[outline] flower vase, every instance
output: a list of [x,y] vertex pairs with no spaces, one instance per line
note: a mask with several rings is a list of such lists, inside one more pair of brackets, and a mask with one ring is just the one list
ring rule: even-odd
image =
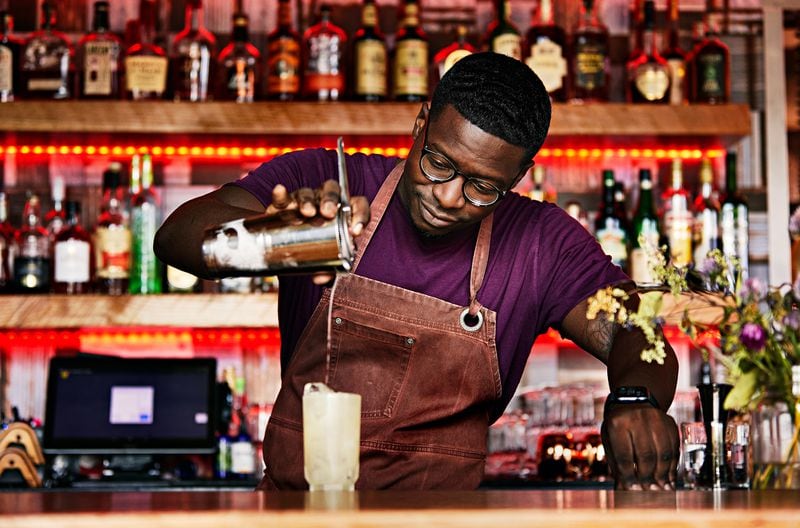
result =
[[800,436],[800,408],[797,402],[793,402],[794,409],[785,401],[768,394],[751,413],[751,427],[753,474],[752,485],[753,489],[800,489],[800,448],[797,441]]
[[712,488],[717,489],[726,488],[730,482],[730,476],[726,457],[725,440],[725,433],[729,413],[724,407],[724,402],[728,394],[732,390],[732,385],[715,383],[704,383],[697,386],[699,392],[704,426],[706,430],[706,455],[698,477],[698,485],[705,488]]

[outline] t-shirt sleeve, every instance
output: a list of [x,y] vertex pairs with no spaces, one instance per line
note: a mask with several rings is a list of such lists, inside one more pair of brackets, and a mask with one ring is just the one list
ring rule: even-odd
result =
[[593,294],[598,290],[607,286],[629,280],[628,276],[619,267],[612,263],[610,257],[604,253],[600,245],[591,234],[576,221],[558,208],[551,208],[547,213],[553,216],[545,222],[549,227],[543,231],[544,243],[541,247],[550,248],[550,257],[543,260],[543,264],[547,269],[540,270],[545,293],[542,297],[541,318],[545,323],[545,327],[559,328],[564,317],[579,303]]

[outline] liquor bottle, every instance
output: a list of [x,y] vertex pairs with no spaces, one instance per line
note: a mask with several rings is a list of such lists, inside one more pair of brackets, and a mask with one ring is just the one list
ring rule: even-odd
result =
[[522,45],[520,32],[510,20],[511,14],[511,9],[510,0],[495,0],[496,18],[488,25],[485,46],[486,50],[506,55],[521,61],[522,55]]
[[361,26],[354,35],[353,69],[354,73],[354,98],[360,101],[377,102],[385,99],[387,95],[388,54],[385,39],[378,26],[378,12],[374,0],[365,0],[362,9]]
[[162,99],[165,93],[168,67],[168,60],[164,51],[161,47],[153,43],[155,31],[155,6],[152,1],[143,0],[140,5],[140,14],[139,33],[136,37],[138,41],[127,49],[125,60],[126,98],[134,100],[145,100]]
[[626,199],[626,195],[624,185],[621,181],[615,181],[614,186],[614,202],[615,212],[617,217],[623,219],[623,224],[628,232],[628,217]]
[[700,191],[695,198],[693,206],[694,221],[693,228],[693,259],[696,266],[703,262],[711,250],[721,248],[721,242],[719,233],[720,215],[720,206],[713,185],[713,171],[709,158],[701,161],[700,175]]
[[222,479],[227,479],[229,475],[231,464],[231,454],[230,450],[231,438],[229,435],[230,425],[233,419],[233,388],[228,381],[228,373],[231,367],[226,367],[220,379],[217,383],[216,398],[217,420],[217,457],[215,465],[215,477]]
[[666,46],[661,53],[662,57],[666,60],[669,67],[670,84],[669,93],[669,103],[675,105],[684,104],[686,101],[686,75],[687,71],[686,52],[681,48],[679,38],[679,0],[668,0],[669,11],[668,14],[668,27],[666,41]]
[[456,38],[451,44],[443,48],[435,55],[433,60],[435,76],[435,82],[438,82],[451,67],[460,59],[475,52],[475,48],[467,41],[467,26],[459,23],[456,27]]
[[615,201],[615,180],[613,171],[606,169],[603,173],[603,184],[601,205],[595,223],[595,235],[604,252],[611,257],[612,262],[625,270],[627,264],[629,243],[628,238],[627,221],[620,213]]
[[323,101],[335,101],[344,97],[345,83],[345,72],[343,59],[347,37],[343,29],[334,24],[331,20],[331,5],[323,4],[320,8],[320,19],[318,23],[308,28],[303,36],[304,63],[305,67],[303,78],[303,96],[308,99]]
[[15,230],[8,217],[8,206],[7,197],[4,187],[4,183],[0,176],[0,293],[6,293],[12,290],[12,278],[11,265],[13,260],[14,232]]
[[29,99],[66,99],[71,97],[72,81],[74,73],[73,55],[74,51],[68,37],[63,33],[56,30],[56,11],[54,5],[50,2],[43,2],[42,7],[42,20],[41,29],[33,33],[26,41],[23,53],[21,69],[24,93],[22,98]]
[[109,30],[109,1],[98,1],[94,3],[93,30],[79,41],[77,47],[77,58],[76,62],[80,71],[78,76],[79,80],[78,96],[82,98],[101,99],[118,99],[120,95],[120,67],[122,56],[122,44],[120,39]]
[[203,102],[207,100],[209,93],[209,83],[214,78],[213,71],[216,52],[216,39],[213,34],[206,29],[204,24],[202,0],[187,0],[185,7],[185,26],[174,38],[170,60],[169,69],[171,76],[170,86],[172,93],[172,98],[177,101]]
[[557,195],[556,191],[546,180],[546,171],[544,166],[540,165],[535,165],[531,172],[531,178],[533,182],[533,186],[528,194],[528,197],[539,202],[549,202],[556,203],[557,199]]
[[644,6],[645,0],[635,0],[631,5],[630,21],[631,25],[631,32],[634,36],[630,54],[628,60],[629,61],[637,57],[643,52],[644,46],[644,17],[645,11]]
[[256,82],[261,55],[257,48],[250,42],[248,30],[249,21],[247,15],[238,10],[233,16],[233,28],[231,41],[220,53],[218,59],[218,66],[220,74],[217,92],[217,100],[230,100],[242,103],[254,102],[256,90]]
[[267,36],[267,65],[266,69],[267,87],[267,95],[268,99],[291,100],[299,96],[300,86],[301,58],[301,41],[300,37],[293,27],[291,7],[291,0],[278,0],[278,23],[276,29]]
[[53,288],[54,293],[79,294],[90,293],[93,276],[91,236],[80,224],[80,202],[70,200],[66,202],[66,211],[67,221],[63,229],[56,235],[53,247],[53,267],[54,271]]
[[565,102],[567,98],[567,41],[565,32],[562,27],[555,24],[553,13],[552,0],[540,0],[538,7],[534,12],[531,26],[526,35],[526,43],[524,47],[525,62],[541,79],[552,100],[556,102]]
[[657,48],[655,26],[655,8],[653,0],[645,0],[644,5],[642,47],[639,54],[628,61],[627,66],[627,93],[629,102],[640,103],[667,103],[669,99],[669,86],[670,76],[668,63],[660,54]]
[[749,208],[747,202],[737,189],[737,157],[735,152],[729,151],[726,155],[726,189],[721,208],[721,220],[720,224],[721,230],[722,250],[725,257],[738,259],[743,279],[747,278],[749,274]]
[[650,169],[642,168],[639,172],[639,200],[632,220],[632,231],[630,267],[631,278],[639,285],[656,283],[652,268],[651,253],[659,250],[660,233],[658,220],[653,199],[652,184],[652,175]]
[[0,103],[14,101],[15,97],[21,95],[22,90],[21,88],[20,65],[24,42],[12,35],[13,31],[13,17],[8,13],[4,11],[0,11]]
[[428,81],[429,47],[428,38],[419,25],[419,5],[418,0],[405,0],[403,21],[399,30],[396,35],[396,43],[394,51],[393,90],[394,98],[399,101],[418,102],[428,98]]
[[728,102],[730,94],[730,58],[728,46],[718,38],[719,32],[717,20],[710,16],[706,16],[705,36],[693,49],[691,55],[691,103],[723,104]]
[[573,41],[573,50],[570,67],[570,84],[572,92],[572,100],[579,102],[595,102],[608,100],[609,65],[609,35],[607,27],[602,24],[595,10],[595,0],[583,0],[580,20],[574,32]]
[[242,480],[255,479],[256,458],[251,434],[249,433],[247,416],[248,410],[243,377],[237,377],[235,381],[233,416],[231,434],[232,440],[230,448],[231,457],[230,478]]
[[672,161],[671,180],[671,186],[662,194],[662,203],[664,208],[663,219],[664,229],[669,248],[669,254],[673,264],[679,267],[684,267],[690,265],[692,261],[692,216],[689,206],[690,201],[688,192],[683,186],[682,160],[676,159]]
[[38,195],[30,194],[24,207],[21,225],[15,234],[13,268],[13,274],[14,290],[21,293],[48,293],[50,288],[50,268],[51,264],[50,243],[46,229],[41,224],[41,205]]
[[103,175],[103,182],[102,186],[103,194],[100,213],[97,219],[94,234],[94,257],[96,273],[96,291],[110,295],[121,295],[128,292],[128,287],[131,256],[131,234],[124,209],[124,189],[121,184],[121,164],[113,161]]
[[[162,287],[160,264],[154,252],[153,247],[156,231],[160,224],[160,203],[157,195],[152,188],[153,178],[152,161],[150,155],[146,154],[141,157],[141,189],[132,197],[131,222],[132,244],[131,266],[129,284],[129,292],[135,294],[148,294],[161,293]],[[134,155],[131,166],[135,167],[140,161],[139,155]]]
[[52,209],[47,212],[44,219],[44,225],[48,233],[50,240],[53,241],[55,237],[62,229],[66,221],[66,214],[63,205],[66,191],[64,178],[57,175],[52,177],[51,182],[51,189]]

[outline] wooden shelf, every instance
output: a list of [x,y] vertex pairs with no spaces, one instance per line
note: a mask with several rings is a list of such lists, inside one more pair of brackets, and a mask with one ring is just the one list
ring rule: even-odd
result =
[[[0,105],[0,130],[12,132],[59,133],[123,133],[282,135],[409,135],[419,108],[417,103],[318,103],[308,102],[243,104],[216,102],[194,104],[167,102],[25,101]],[[682,106],[613,104],[571,105],[555,104],[550,134],[556,136],[592,135],[603,136],[703,136],[740,137],[750,134],[749,108],[745,105],[693,105]]]
[[124,296],[86,295],[23,295],[3,296],[0,305],[0,329],[24,329],[102,327],[131,327],[135,326],[203,328],[246,327],[278,327],[277,308],[277,293],[262,294],[175,294]]

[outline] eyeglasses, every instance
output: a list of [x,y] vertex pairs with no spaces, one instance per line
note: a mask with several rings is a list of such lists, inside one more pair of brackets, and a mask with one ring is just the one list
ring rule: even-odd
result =
[[428,124],[426,122],[422,153],[419,160],[420,168],[427,179],[434,183],[445,183],[459,176],[464,178],[462,189],[463,194],[466,200],[473,205],[480,207],[486,207],[494,204],[506,195],[507,191],[501,190],[492,184],[481,179],[469,177],[455,167],[454,163],[445,156],[430,149],[427,143]]

